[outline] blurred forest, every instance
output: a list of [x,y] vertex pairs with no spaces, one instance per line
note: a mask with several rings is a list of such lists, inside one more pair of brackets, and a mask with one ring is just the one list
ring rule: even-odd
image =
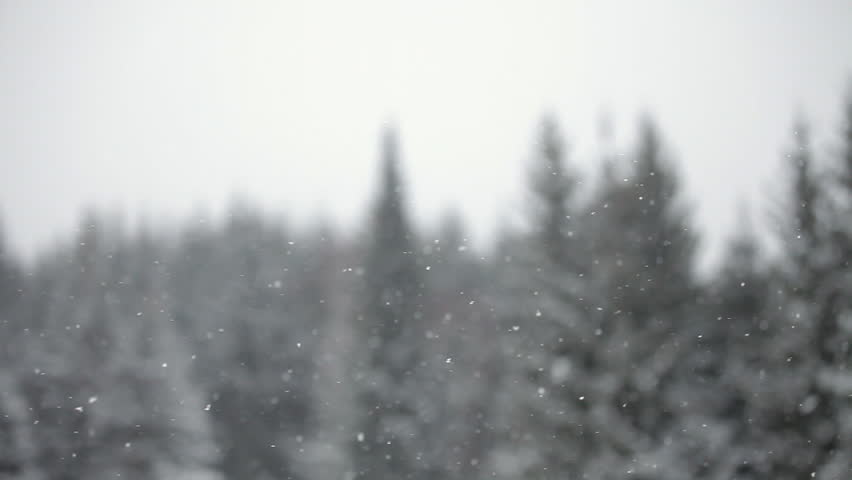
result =
[[541,121],[529,175],[526,225],[501,231],[489,251],[469,246],[461,217],[449,214],[433,232],[416,228],[407,212],[406,187],[398,135],[390,128],[383,137],[377,193],[362,232],[340,232],[318,220],[313,228],[291,228],[279,216],[244,201],[234,202],[224,218],[192,217],[176,231],[153,224],[129,230],[118,217],[95,210],[84,213],[67,241],[26,265],[8,251],[0,257],[0,478],[60,480],[137,479],[451,480],[455,479],[722,480],[847,480],[852,478],[852,102],[849,96],[829,154],[815,155],[804,122],[793,123],[770,214],[752,220],[772,226],[772,253],[768,255],[763,230],[744,216],[721,262],[709,277],[695,275],[697,236],[665,138],[649,117],[640,122],[637,145],[626,155],[600,158],[599,175],[583,179],[554,119]]

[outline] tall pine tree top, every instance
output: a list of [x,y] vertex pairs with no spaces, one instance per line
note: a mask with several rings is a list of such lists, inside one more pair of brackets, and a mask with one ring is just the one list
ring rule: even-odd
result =
[[413,473],[422,468],[423,458],[417,454],[423,451],[423,428],[419,414],[425,411],[422,392],[418,388],[416,371],[422,354],[421,347],[423,336],[421,304],[422,287],[417,269],[413,235],[405,208],[401,176],[399,172],[399,150],[395,132],[389,128],[382,138],[381,181],[373,214],[362,288],[363,302],[361,334],[365,336],[368,349],[362,371],[356,373],[364,379],[358,397],[364,412],[369,412],[361,420],[359,440],[355,442],[355,465],[362,478],[412,478]]
[[[394,248],[393,253],[400,253],[410,256],[412,243],[410,222],[405,211],[405,201],[404,188],[399,169],[399,149],[397,132],[390,126],[383,134],[381,149],[381,181],[372,221],[372,239],[375,246]],[[382,251],[381,256],[392,252]]]
[[818,179],[815,172],[808,125],[801,119],[797,119],[792,126],[793,143],[785,158],[789,174],[787,198],[774,213],[779,228],[778,239],[785,256],[782,266],[786,271],[785,277],[792,291],[801,293],[802,288],[815,285],[813,276],[823,267],[818,263],[825,263],[819,250],[824,237],[818,217],[818,211],[822,201]]
[[414,237],[405,207],[405,197],[399,166],[399,150],[396,132],[389,128],[382,137],[381,182],[371,221],[370,241],[366,257],[365,288],[365,319],[369,335],[369,343],[374,354],[373,363],[388,369],[392,376],[402,374],[414,366],[415,359],[408,342],[419,307],[420,281],[414,249]]
[[531,189],[535,199],[536,215],[534,229],[549,260],[565,267],[570,251],[576,248],[568,243],[574,237],[571,230],[572,218],[570,203],[573,198],[578,180],[574,174],[565,163],[566,148],[556,120],[551,117],[545,117],[542,121],[536,147],[531,183]]

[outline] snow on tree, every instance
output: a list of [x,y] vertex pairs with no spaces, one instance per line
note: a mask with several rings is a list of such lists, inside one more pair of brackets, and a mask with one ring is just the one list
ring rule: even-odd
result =
[[222,469],[229,478],[295,476],[295,463],[309,434],[313,400],[311,396],[314,372],[314,353],[323,325],[323,294],[319,287],[321,280],[313,270],[317,258],[310,255],[313,238],[298,238],[250,204],[238,200],[232,204],[223,225],[204,224],[185,231],[174,261],[175,274],[172,279],[172,289],[181,300],[176,313],[181,330],[199,355],[192,372],[208,393],[209,408],[217,439],[223,451]]
[[7,476],[29,480],[41,479],[41,472],[36,463],[37,453],[33,429],[33,419],[25,393],[19,380],[23,376],[25,350],[28,330],[26,322],[22,320],[23,307],[22,302],[24,286],[19,265],[7,249],[5,234],[0,224],[0,338],[2,342],[0,346],[0,478]]
[[399,147],[395,131],[387,130],[382,139],[381,176],[379,190],[370,221],[369,241],[364,262],[362,304],[356,324],[361,341],[362,359],[356,362],[357,398],[361,419],[352,439],[354,464],[359,478],[419,478],[428,473],[429,465],[423,456],[424,424],[435,421],[436,411],[420,387],[422,383],[420,366],[423,360],[421,348],[424,337],[422,303],[422,281],[415,248],[417,243],[406,211],[404,186],[399,170]]
[[693,272],[695,240],[688,221],[677,177],[668,160],[658,131],[650,120],[645,119],[640,126],[639,142],[628,171],[620,181],[612,176],[615,170],[604,176],[603,188],[589,210],[591,236],[599,242],[593,252],[591,284],[599,296],[591,313],[597,340],[588,363],[590,369],[586,398],[590,405],[591,428],[606,446],[584,473],[590,478],[604,478],[629,472],[641,478],[682,478],[693,474],[689,460],[683,453],[673,450],[684,445],[681,433],[701,425],[680,425],[677,407],[680,402],[676,389],[678,363],[682,355],[682,332],[691,330],[690,323],[699,320],[689,314],[697,293]]
[[163,269],[152,243],[144,239],[131,243],[117,234],[117,227],[93,214],[83,219],[75,246],[61,248],[54,259],[42,265],[37,277],[51,277],[57,281],[35,283],[38,295],[29,300],[46,303],[46,307],[31,307],[31,312],[46,316],[41,322],[33,322],[39,333],[31,338],[25,362],[29,371],[20,379],[37,423],[34,433],[38,462],[49,478],[77,477],[90,478],[147,478],[205,472],[208,478],[217,478],[213,468],[218,459],[199,389],[188,380],[189,354],[178,341],[172,326],[169,302],[164,290]]
[[531,223],[529,233],[508,239],[501,255],[505,262],[505,289],[496,307],[501,313],[507,371],[498,390],[498,423],[500,431],[490,466],[500,478],[559,478],[582,475],[585,462],[596,445],[596,434],[589,425],[585,370],[593,345],[595,330],[587,314],[591,306],[584,287],[586,268],[582,239],[583,232],[575,202],[576,188],[579,180],[566,164],[564,147],[558,127],[553,119],[547,117],[542,123],[531,173]]

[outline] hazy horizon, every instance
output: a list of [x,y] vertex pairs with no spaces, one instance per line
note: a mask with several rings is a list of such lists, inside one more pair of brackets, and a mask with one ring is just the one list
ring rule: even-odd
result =
[[487,244],[495,229],[524,211],[525,167],[540,116],[551,111],[559,120],[573,152],[569,160],[588,173],[600,162],[600,118],[611,116],[617,154],[630,151],[639,113],[648,111],[656,118],[682,175],[711,257],[737,218],[737,203],[748,202],[754,218],[762,219],[797,111],[811,122],[818,155],[831,148],[839,119],[840,102],[852,74],[852,5],[848,2],[716,2],[699,7],[678,2],[468,2],[394,2],[377,0],[356,5],[328,1],[228,3],[111,2],[3,2],[0,6],[0,209],[14,249],[28,256],[71,230],[83,206],[121,208],[128,217],[181,219],[201,207],[217,213],[236,192],[301,224],[321,213],[345,229],[356,228],[364,218],[375,180],[379,132],[387,120],[398,124],[412,207],[421,225],[433,224],[440,214],[455,207],[463,214],[478,245]]

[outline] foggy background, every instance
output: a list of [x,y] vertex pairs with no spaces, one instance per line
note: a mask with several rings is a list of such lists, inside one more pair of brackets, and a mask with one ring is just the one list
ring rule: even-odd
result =
[[813,123],[817,148],[823,148],[840,116],[836,101],[852,68],[852,5],[845,1],[727,1],[696,4],[671,1],[399,2],[390,1],[184,2],[1,2],[0,17],[0,201],[14,248],[29,256],[71,228],[82,205],[117,205],[131,215],[182,217],[202,206],[219,212],[232,193],[239,192],[305,223],[321,212],[348,228],[358,226],[374,183],[377,136],[386,121],[400,127],[414,210],[420,222],[432,222],[449,207],[458,207],[470,223],[477,243],[485,245],[498,224],[517,214],[534,123],[544,111],[560,118],[579,167],[593,170],[601,153],[600,124],[608,117],[617,152],[628,148],[639,113],[650,110],[671,139],[670,146],[679,159],[710,258],[717,254],[722,234],[733,227],[737,201],[746,200],[762,216],[761,191],[773,181],[793,113],[801,112]]
[[843,1],[659,2],[329,2],[118,2],[0,2],[0,480],[472,480],[844,480],[852,478],[852,5]]

